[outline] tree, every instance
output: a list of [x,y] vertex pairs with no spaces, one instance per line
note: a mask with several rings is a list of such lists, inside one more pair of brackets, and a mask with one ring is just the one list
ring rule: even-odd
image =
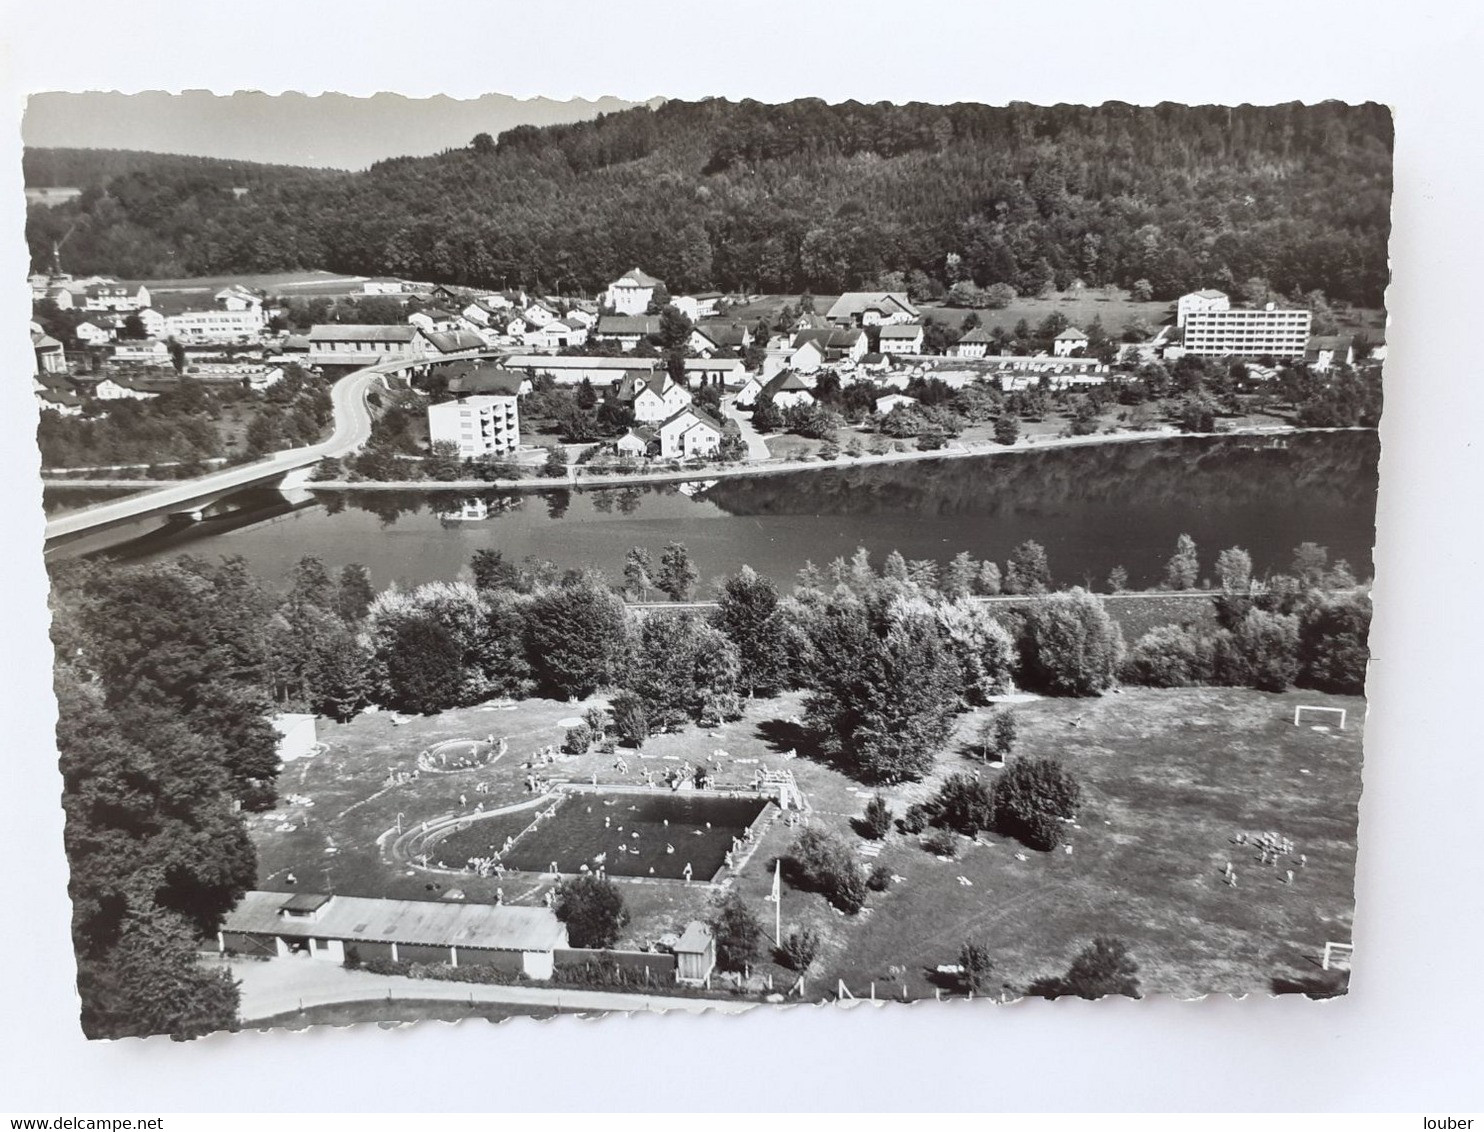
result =
[[475,153],[481,156],[487,156],[496,152],[496,143],[488,132],[480,132],[474,136],[471,142],[471,147]]
[[575,948],[594,949],[609,949],[615,945],[629,920],[629,915],[619,886],[610,879],[589,873],[562,881],[556,888],[555,914],[567,927],[570,945]]
[[962,971],[962,977],[966,990],[972,993],[982,993],[987,987],[990,974],[994,967],[987,944],[969,939],[963,943],[959,957],[959,965]]
[[502,551],[483,548],[475,551],[469,562],[475,588],[484,594],[521,589],[521,573],[519,567],[505,559]]
[[919,779],[931,766],[936,752],[948,738],[959,700],[960,670],[955,657],[941,637],[934,616],[917,610],[889,611],[881,598],[863,602],[852,597],[831,599],[810,629],[812,654],[823,659],[812,671],[813,690],[805,705],[805,720],[823,750],[865,781],[894,782]]
[[1299,626],[1298,617],[1250,608],[1227,636],[1218,639],[1216,665],[1218,678],[1222,683],[1276,692],[1284,691],[1292,684],[1299,672]]
[[1188,535],[1183,533],[1178,537],[1175,553],[1166,563],[1165,582],[1167,587],[1174,590],[1187,590],[1197,587],[1199,580],[1199,562],[1195,541]]
[[659,322],[658,343],[662,350],[672,355],[677,354],[683,358],[694,327],[692,320],[672,304],[666,306],[660,311]]
[[1013,712],[1006,710],[995,710],[983,718],[976,733],[972,749],[978,758],[988,762],[1005,762],[1013,750],[1018,733],[1018,720]]
[[806,973],[817,957],[822,943],[819,933],[812,928],[791,928],[779,949],[779,958],[790,969],[802,974]]
[[584,376],[577,389],[575,401],[578,408],[584,411],[595,409],[599,399],[590,379]]
[[546,458],[541,468],[541,475],[548,478],[563,478],[568,475],[569,456],[566,449],[560,445],[554,445],[547,449]]
[[384,703],[398,710],[430,714],[456,706],[459,701],[458,690],[464,679],[462,651],[450,633],[429,616],[414,616],[402,620],[393,629],[389,646],[381,655],[380,660],[384,670]]
[[368,570],[362,564],[352,563],[342,568],[338,581],[336,600],[337,610],[343,620],[353,625],[364,619],[375,595]]
[[1371,618],[1371,604],[1368,596],[1357,594],[1321,600],[1307,607],[1300,618],[1298,655],[1303,683],[1325,691],[1354,695],[1363,695],[1369,657],[1368,640]]
[[1025,685],[1055,695],[1087,696],[1100,694],[1112,685],[1122,656],[1123,644],[1120,628],[1109,616],[1101,599],[1076,587],[1069,592],[1036,597],[1027,611],[1021,637],[1021,673]]
[[991,828],[994,824],[994,798],[989,786],[974,774],[957,773],[949,776],[943,783],[933,801],[936,824],[971,838],[975,837],[979,830]]
[[1027,540],[1014,549],[1007,564],[1004,576],[1004,591],[1013,594],[1044,594],[1051,586],[1051,576],[1045,548],[1033,540]]
[[994,427],[994,437],[996,442],[1002,445],[1011,446],[1015,444],[1019,438],[1020,428],[1019,421],[1015,416],[1008,413],[1004,413],[996,419]]
[[759,397],[755,404],[751,423],[756,431],[763,434],[775,433],[781,429],[784,423],[782,414],[778,409],[771,396]]
[[546,587],[533,596],[526,621],[527,651],[536,680],[543,693],[558,698],[580,698],[612,683],[625,664],[628,640],[625,612],[621,600],[596,579],[585,576],[560,586]]
[[1164,625],[1155,627],[1138,639],[1128,653],[1122,668],[1122,677],[1130,683],[1154,687],[1183,687],[1211,683],[1215,677],[1215,647],[1212,639],[1195,627],[1176,625]]
[[1312,542],[1304,542],[1295,548],[1290,571],[1300,584],[1307,587],[1314,587],[1322,585],[1328,570],[1328,552],[1326,548]]
[[690,601],[700,572],[692,561],[684,544],[672,541],[662,552],[659,571],[656,581],[657,586],[675,602]]
[[979,596],[994,596],[1000,594],[1002,590],[1002,577],[1000,568],[997,563],[987,560],[980,565],[974,584],[974,593]]
[[634,547],[627,554],[623,573],[625,582],[625,592],[631,601],[648,601],[649,592],[653,585],[652,572],[653,567],[651,555],[647,549],[642,547]]
[[1015,837],[1031,848],[1048,851],[1059,845],[1062,837],[1062,821],[1074,818],[1081,803],[1081,788],[1076,779],[1054,758],[1034,757],[1017,759],[1011,762],[995,783],[992,794],[992,827],[1003,835]]
[[1113,567],[1108,576],[1107,584],[1109,592],[1114,593],[1124,592],[1128,587],[1128,572],[1122,565]]
[[631,691],[625,690],[616,694],[611,701],[610,709],[613,719],[614,730],[619,739],[637,749],[642,748],[644,741],[651,735],[647,710],[641,696]]
[[725,971],[743,971],[754,962],[761,950],[760,938],[763,930],[760,922],[737,892],[728,892],[714,908],[709,922],[717,948],[717,964]]
[[690,722],[719,721],[736,718],[742,713],[737,688],[739,664],[735,648],[724,634],[700,617],[688,613],[648,613],[640,619],[632,664],[625,683],[642,699],[651,730],[671,730]]
[[731,641],[737,651],[740,666],[739,687],[749,695],[768,695],[780,689],[788,678],[787,627],[780,611],[777,590],[773,582],[745,565],[739,573],[728,578],[722,587],[714,617],[715,624]]
[[882,840],[891,829],[893,815],[883,795],[877,792],[867,803],[861,825],[866,836],[874,840]]
[[791,883],[804,890],[819,892],[832,904],[847,914],[854,914],[864,906],[867,889],[862,869],[851,849],[833,835],[817,827],[808,827],[797,838],[784,862],[784,870]]
[[1093,1001],[1111,995],[1120,995],[1135,998],[1141,997],[1138,976],[1139,968],[1122,939],[1098,936],[1074,958],[1065,975],[1039,980],[1028,989],[1029,993],[1052,998],[1072,995]]
[[1245,594],[1251,589],[1252,561],[1249,553],[1242,548],[1234,547],[1220,552],[1216,560],[1215,571],[1223,591],[1228,594]]
[[973,594],[974,581],[978,571],[978,567],[970,552],[960,551],[949,563],[944,573],[941,590],[944,597],[951,601],[959,601]]
[[1135,302],[1150,302],[1153,298],[1153,288],[1149,280],[1141,278],[1135,281],[1132,286],[1130,296]]

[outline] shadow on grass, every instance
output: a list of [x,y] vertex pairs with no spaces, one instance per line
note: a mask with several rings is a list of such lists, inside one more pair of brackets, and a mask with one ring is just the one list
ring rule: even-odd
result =
[[762,720],[757,726],[757,734],[775,751],[781,753],[791,751],[798,756],[840,772],[855,781],[860,781],[854,767],[822,750],[813,732],[801,723],[783,719]]

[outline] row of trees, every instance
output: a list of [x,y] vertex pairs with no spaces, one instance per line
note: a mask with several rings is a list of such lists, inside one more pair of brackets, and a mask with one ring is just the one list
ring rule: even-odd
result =
[[392,274],[457,283],[593,293],[637,263],[679,292],[706,289],[828,294],[872,285],[892,271],[949,291],[966,283],[998,297],[997,284],[1031,296],[1073,284],[1136,286],[1161,299],[1206,285],[1234,292],[1241,281],[1261,275],[1284,293],[1320,289],[1339,299],[1379,305],[1385,287],[1392,128],[1380,106],[1183,107],[869,106],[801,100],[776,106],[709,100],[640,107],[585,123],[517,130],[433,157],[386,160],[361,173],[316,176],[265,166],[240,201],[218,179],[183,176],[165,162],[119,175],[116,164],[71,165],[89,191],[73,202],[30,210],[27,235],[34,263],[48,263],[54,242],[77,224],[66,250],[71,268],[139,278],[315,267],[367,275]]

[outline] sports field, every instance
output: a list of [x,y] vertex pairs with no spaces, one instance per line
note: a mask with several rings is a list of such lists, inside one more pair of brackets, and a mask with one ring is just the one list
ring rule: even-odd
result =
[[[954,963],[965,938],[989,945],[1004,993],[1017,993],[1037,977],[1057,973],[1094,934],[1115,934],[1129,943],[1151,994],[1264,993],[1313,985],[1325,940],[1350,940],[1363,715],[1361,699],[1295,692],[1279,695],[1237,689],[1127,690],[1090,700],[1033,699],[1013,706],[1022,725],[1016,755],[1056,755],[1080,778],[1087,802],[1068,838],[1073,852],[1035,853],[986,834],[947,862],[927,853],[916,838],[893,833],[864,864],[882,863],[900,880],[870,898],[863,915],[842,917],[819,896],[784,889],[783,924],[813,926],[826,942],[805,986],[810,998],[833,992],[840,978],[853,990],[931,995],[943,981],[933,968]],[[251,819],[260,857],[259,887],[407,898],[491,900],[502,885],[507,901],[541,901],[552,880],[523,874],[521,881],[409,868],[381,851],[398,825],[526,799],[524,761],[561,737],[561,723],[587,707],[539,699],[395,721],[382,712],[320,729],[327,753],[291,764],[283,776],[279,811]],[[558,761],[541,772],[582,782],[636,786],[645,767],[659,771],[679,760],[712,760],[722,781],[744,782],[758,769],[791,769],[812,807],[810,821],[836,832],[859,851],[868,845],[851,826],[873,791],[812,758],[796,724],[800,695],[753,702],[743,719],[710,733],[693,730],[654,738],[620,771],[610,755]],[[643,946],[705,914],[718,891],[701,883],[623,881],[631,919],[623,944]],[[508,753],[491,766],[388,784],[389,770],[412,768],[419,752],[441,739],[508,737]],[[786,853],[797,830],[773,821],[734,884],[761,920],[771,923],[771,861]],[[960,751],[978,721],[969,714],[927,781],[884,791],[894,812],[928,796],[948,773],[980,767]],[[1306,863],[1263,867],[1236,835],[1272,831],[1291,839]],[[1350,725],[1343,731],[1293,727],[1293,707],[1301,702],[1347,707]],[[766,959],[759,968],[789,983],[794,975]],[[1235,888],[1223,880],[1228,860],[1237,872]]]

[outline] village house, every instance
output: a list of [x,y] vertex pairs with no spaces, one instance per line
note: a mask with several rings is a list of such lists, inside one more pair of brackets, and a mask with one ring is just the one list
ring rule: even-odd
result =
[[416,326],[426,334],[435,332],[452,331],[459,329],[463,318],[457,313],[437,307],[428,307],[410,313],[407,318],[408,325]]
[[977,327],[962,335],[959,341],[948,347],[948,356],[970,358],[981,358],[987,355],[994,346],[994,340],[989,331],[982,327]]
[[80,322],[74,329],[74,337],[83,346],[103,346],[113,341],[117,328],[116,322],[111,318],[100,317]]
[[618,315],[645,315],[657,289],[665,286],[662,282],[636,267],[609,285],[604,296],[605,305]]
[[559,310],[542,300],[538,300],[526,306],[522,313],[528,325],[534,328],[542,328],[555,321],[561,316]]
[[347,365],[368,365],[387,360],[421,358],[428,340],[416,326],[404,325],[325,324],[312,327],[309,336],[309,360],[316,364]]
[[1351,336],[1315,336],[1310,338],[1305,353],[1305,363],[1312,372],[1323,373],[1334,367],[1354,365],[1355,356],[1354,342]]
[[740,408],[751,408],[755,403],[763,388],[763,381],[759,375],[749,374],[734,397],[734,404]]
[[658,316],[630,316],[611,315],[600,317],[592,335],[599,341],[610,341],[618,343],[623,350],[631,351],[643,340],[658,333],[660,320]]
[[694,295],[687,295],[672,299],[670,303],[693,321],[713,317],[716,313],[722,296],[720,292],[705,292]]
[[33,331],[31,337],[35,361],[35,372],[39,374],[65,374],[68,368],[65,355],[65,349],[62,343],[39,331]]
[[782,410],[801,404],[813,404],[815,399],[809,387],[795,371],[786,371],[773,377],[763,387],[759,396],[769,398],[778,409]]
[[719,452],[724,433],[723,426],[706,412],[692,405],[687,405],[658,426],[657,430],[660,442],[660,454],[662,458],[677,459],[712,456]]
[[916,322],[920,320],[920,314],[904,292],[855,292],[843,294],[832,306],[825,316],[829,322],[839,326],[858,327]]
[[79,416],[83,410],[83,399],[70,390],[47,387],[37,391],[36,395],[42,410],[55,412],[64,416]]
[[664,421],[691,403],[691,395],[685,388],[674,380],[666,370],[645,372],[639,371],[626,373],[616,393],[616,400],[632,407],[636,421],[648,424]]
[[464,318],[479,327],[490,327],[495,320],[497,314],[504,309],[508,309],[509,304],[505,303],[503,307],[496,306],[487,298],[481,298],[474,301],[462,308],[461,313]]
[[150,338],[142,340],[128,340],[115,343],[113,350],[113,360],[118,363],[165,365],[171,362],[170,351],[167,343],[157,338]]
[[342,964],[352,955],[361,962],[372,960],[437,962],[455,966],[483,966],[535,980],[549,980],[554,974],[556,950],[568,948],[567,928],[549,907],[397,900],[319,894],[248,891],[223,919],[216,941],[220,952],[262,957],[306,955],[312,959]]
[[750,347],[753,337],[751,327],[738,323],[700,323],[694,326],[688,344],[691,351],[700,356],[709,357],[723,350],[733,350],[740,353]]
[[917,399],[900,393],[890,393],[876,400],[874,407],[875,412],[884,416],[900,407],[919,404]]
[[263,298],[242,285],[235,284],[218,291],[214,296],[214,301],[219,309],[230,311],[261,311],[263,307]]
[[[827,329],[799,331],[794,337],[793,346],[796,352],[809,343],[815,345],[820,356],[820,362],[809,366],[810,370],[825,362],[857,363],[869,350],[869,340],[863,330],[838,327],[832,327]],[[794,360],[793,368],[804,369],[810,363],[800,364],[803,358]]]
[[117,374],[108,376],[95,383],[90,390],[90,396],[100,401],[127,400],[147,400],[159,396],[158,391],[141,385],[132,375]]
[[646,456],[655,440],[656,434],[650,427],[630,427],[614,444],[615,450],[619,455],[632,458],[642,458]]
[[1078,328],[1068,327],[1055,336],[1053,340],[1053,356],[1060,358],[1073,356],[1086,349],[1089,341],[1088,336]]
[[164,338],[167,334],[168,319],[164,314],[153,308],[147,307],[134,312],[147,337],[156,338]]
[[890,355],[901,354],[922,354],[924,338],[922,325],[901,323],[882,326],[879,332],[879,349],[881,353]]
[[590,330],[597,324],[599,315],[595,312],[585,309],[583,305],[574,303],[564,316],[564,320],[570,325],[578,325]]
[[86,310],[100,312],[130,312],[150,305],[150,294],[144,285],[133,288],[115,281],[101,281],[83,288],[81,307]]
[[434,358],[444,357],[487,349],[487,345],[482,337],[472,331],[462,330],[448,330],[421,334],[427,345],[427,353]]
[[529,329],[524,336],[524,344],[529,348],[557,349],[572,346],[582,345],[588,340],[589,332],[587,328],[579,323],[565,319],[557,319],[537,328]]
[[49,288],[44,297],[53,302],[59,310],[68,310],[73,309],[75,305],[73,295],[70,289],[61,285],[56,285]]
[[532,381],[526,375],[507,369],[492,361],[486,360],[470,360],[440,366],[436,372],[445,376],[449,392],[455,396],[482,395],[517,396],[529,393],[532,388]]
[[1230,309],[1230,298],[1222,291],[1210,289],[1206,289],[1182,295],[1177,301],[1177,310],[1176,327],[1184,328],[1190,314],[1211,311],[1226,311]]

